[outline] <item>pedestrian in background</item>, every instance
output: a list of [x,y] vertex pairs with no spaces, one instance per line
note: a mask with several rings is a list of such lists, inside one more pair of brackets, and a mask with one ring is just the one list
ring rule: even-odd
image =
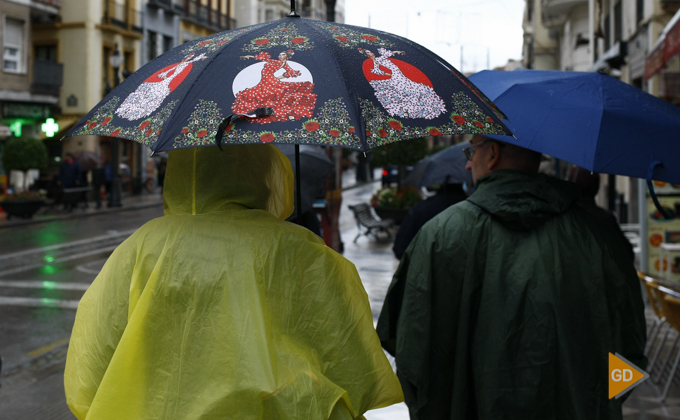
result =
[[633,247],[621,230],[616,217],[613,213],[597,205],[595,199],[600,187],[600,177],[599,173],[594,173],[578,166],[573,166],[569,172],[567,180],[574,183],[580,188],[581,194],[576,203],[587,211],[603,224],[603,227],[609,227],[607,238],[612,241],[619,241],[626,250],[632,262],[635,258]]
[[148,222],[115,250],[80,302],[69,347],[64,380],[68,405],[78,419],[116,420],[125,419],[322,419],[345,420],[362,418],[363,412],[404,400],[398,381],[382,349],[374,328],[368,299],[354,265],[325,245],[320,238],[308,230],[284,221],[293,211],[293,174],[289,160],[272,145],[225,146],[223,153],[212,147],[177,150],[169,152],[164,216]]
[[574,184],[537,173],[541,154],[523,148],[475,135],[466,153],[476,188],[468,199],[448,208],[422,227],[403,256],[386,297],[377,328],[384,348],[396,357],[396,367],[412,419],[622,419],[621,399],[608,399],[608,353],[619,353],[644,370],[647,363],[643,353],[646,341],[644,307],[636,271],[626,251],[619,243],[603,241],[601,226],[589,213],[575,204],[580,192]]
[[[73,153],[66,153],[65,157],[60,167],[59,185],[62,191],[65,189],[74,188],[80,186],[81,182],[81,172],[80,167],[77,161],[75,161]],[[70,201],[64,203],[64,210],[72,211],[76,203]]]
[[102,187],[104,187],[106,182],[106,169],[103,167],[97,167],[92,170],[92,176],[93,192],[94,198],[96,205],[96,209],[102,208]]
[[444,184],[439,186],[435,195],[415,204],[409,211],[402,222],[395,238],[394,245],[392,249],[396,258],[400,259],[406,250],[418,231],[425,223],[450,206],[468,198],[463,189],[463,184]]
[[157,177],[158,185],[160,189],[160,192],[163,193],[164,182],[167,164],[167,159],[165,158],[161,158],[158,164],[157,173]]

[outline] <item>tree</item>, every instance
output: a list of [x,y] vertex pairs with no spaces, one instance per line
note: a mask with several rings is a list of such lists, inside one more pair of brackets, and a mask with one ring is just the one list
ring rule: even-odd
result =
[[44,169],[48,163],[48,151],[46,146],[40,140],[33,138],[13,138],[6,143],[2,155],[3,165],[6,172],[13,170],[21,171],[24,175],[24,188],[27,188],[28,179],[26,172],[31,169]]
[[377,166],[397,165],[399,169],[398,182],[398,188],[401,188],[401,183],[405,170],[405,166],[413,166],[427,155],[428,142],[426,138],[415,138],[408,140],[395,142],[372,150],[374,163]]

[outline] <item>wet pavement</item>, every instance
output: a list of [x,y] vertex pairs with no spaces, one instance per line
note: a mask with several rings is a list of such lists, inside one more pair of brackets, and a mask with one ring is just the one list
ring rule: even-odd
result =
[[[87,287],[91,283],[113,248],[145,221],[162,214],[162,201],[159,194],[124,198],[124,212],[116,216],[116,209],[80,209],[71,214],[46,212],[29,221],[0,220],[0,235],[11,235],[12,244],[0,243],[0,352],[3,356],[3,368],[0,377],[0,419],[30,420],[37,419],[74,419],[66,405],[63,390],[63,371],[69,336],[75,315],[75,306]],[[358,231],[354,218],[348,206],[368,201],[372,193],[380,187],[379,181],[354,186],[352,171],[346,171],[343,178],[345,187],[340,222],[341,237],[344,243],[344,256],[355,264],[367,292],[375,323],[393,274],[399,264],[391,252],[392,242],[363,236],[353,243]],[[680,385],[673,386],[665,403],[658,402],[661,391],[657,385],[645,382],[635,390],[624,406],[624,420],[651,420],[680,419]],[[410,417],[404,403],[365,413],[367,420],[406,420]],[[46,255],[52,261],[43,261]]]

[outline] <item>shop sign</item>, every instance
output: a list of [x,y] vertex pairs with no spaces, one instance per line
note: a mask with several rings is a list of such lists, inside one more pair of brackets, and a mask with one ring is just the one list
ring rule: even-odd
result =
[[4,102],[2,108],[3,114],[3,118],[23,118],[44,120],[50,116],[50,105],[30,103],[12,102]]
[[680,51],[680,21],[678,21],[667,33],[664,40],[664,60],[667,61],[674,56]]
[[663,43],[662,45],[656,48],[647,58],[645,63],[644,80],[646,81],[663,69],[665,64]]

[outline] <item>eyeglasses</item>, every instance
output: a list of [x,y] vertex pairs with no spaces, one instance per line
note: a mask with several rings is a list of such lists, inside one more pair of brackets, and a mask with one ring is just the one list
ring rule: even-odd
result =
[[490,141],[490,139],[486,139],[474,145],[471,145],[471,147],[465,148],[462,150],[468,160],[472,160],[475,153],[475,147],[477,147],[489,141]]

